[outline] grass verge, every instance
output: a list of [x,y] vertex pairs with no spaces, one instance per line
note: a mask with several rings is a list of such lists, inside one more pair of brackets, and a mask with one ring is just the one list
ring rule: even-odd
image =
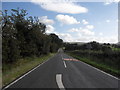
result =
[[55,54],[48,54],[50,55],[46,55],[39,57],[29,58],[21,59],[16,62],[13,64],[11,64],[3,65],[3,70],[2,79],[3,77],[2,82],[2,86],[4,86],[11,82],[22,75],[30,70],[40,64],[46,60],[47,60]]
[[66,53],[73,57],[79,60],[91,65],[102,70],[115,76],[119,78],[120,78],[120,70],[113,67],[105,64],[103,63],[99,63],[89,59],[85,57],[81,57],[73,54],[71,53]]

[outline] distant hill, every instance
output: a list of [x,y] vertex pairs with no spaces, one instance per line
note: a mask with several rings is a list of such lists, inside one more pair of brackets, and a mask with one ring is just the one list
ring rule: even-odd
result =
[[66,43],[73,44],[82,45],[86,43],[87,42],[64,42]]
[[[86,43],[89,43],[87,42],[64,42],[66,43],[73,44],[82,45]],[[109,43],[111,44],[115,44],[120,45],[120,42],[116,43]],[[101,43],[97,42],[102,45],[103,44],[105,43]],[[92,41],[91,40],[91,42],[92,42]]]

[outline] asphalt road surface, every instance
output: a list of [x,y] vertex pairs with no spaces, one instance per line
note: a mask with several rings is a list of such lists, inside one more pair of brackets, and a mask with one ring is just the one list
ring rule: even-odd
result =
[[57,54],[44,63],[40,65],[33,70],[28,73],[25,75],[16,80],[4,88],[64,88],[64,90],[67,88],[118,88],[118,79],[103,72],[88,65],[82,62],[77,60],[70,56],[60,51]]

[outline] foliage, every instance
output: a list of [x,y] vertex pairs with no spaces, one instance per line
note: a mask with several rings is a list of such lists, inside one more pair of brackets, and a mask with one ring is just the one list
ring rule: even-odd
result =
[[28,14],[26,10],[17,8],[18,9],[11,9],[11,14],[8,15],[8,11],[6,10],[3,12],[2,13],[3,18],[2,19],[2,39],[3,59],[3,63],[12,63],[16,61],[17,59],[22,58],[34,56],[40,56],[44,54],[48,54],[50,52],[56,52],[60,46],[62,46],[63,41],[56,35],[54,34],[47,35],[45,31],[46,29],[46,25],[40,22],[38,18],[39,17],[33,17],[31,16],[27,17]]

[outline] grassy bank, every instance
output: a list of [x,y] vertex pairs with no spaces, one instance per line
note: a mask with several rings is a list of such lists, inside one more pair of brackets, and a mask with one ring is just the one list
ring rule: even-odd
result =
[[11,64],[3,65],[3,76],[2,79],[3,77],[3,82],[2,82],[4,87],[6,85],[9,83],[14,80],[18,77],[30,70],[38,65],[48,59],[54,55],[55,54],[48,54],[50,55],[45,55],[38,58],[39,57],[29,58],[21,59],[16,62],[13,64]]
[[102,70],[115,76],[118,77],[120,76],[120,69],[113,67],[110,65],[105,64],[104,62],[102,63],[103,62],[98,62],[94,60],[89,59],[91,58],[86,57],[82,57],[79,55],[77,55],[72,52],[73,53],[68,53],[68,54],[77,59],[91,65]]

